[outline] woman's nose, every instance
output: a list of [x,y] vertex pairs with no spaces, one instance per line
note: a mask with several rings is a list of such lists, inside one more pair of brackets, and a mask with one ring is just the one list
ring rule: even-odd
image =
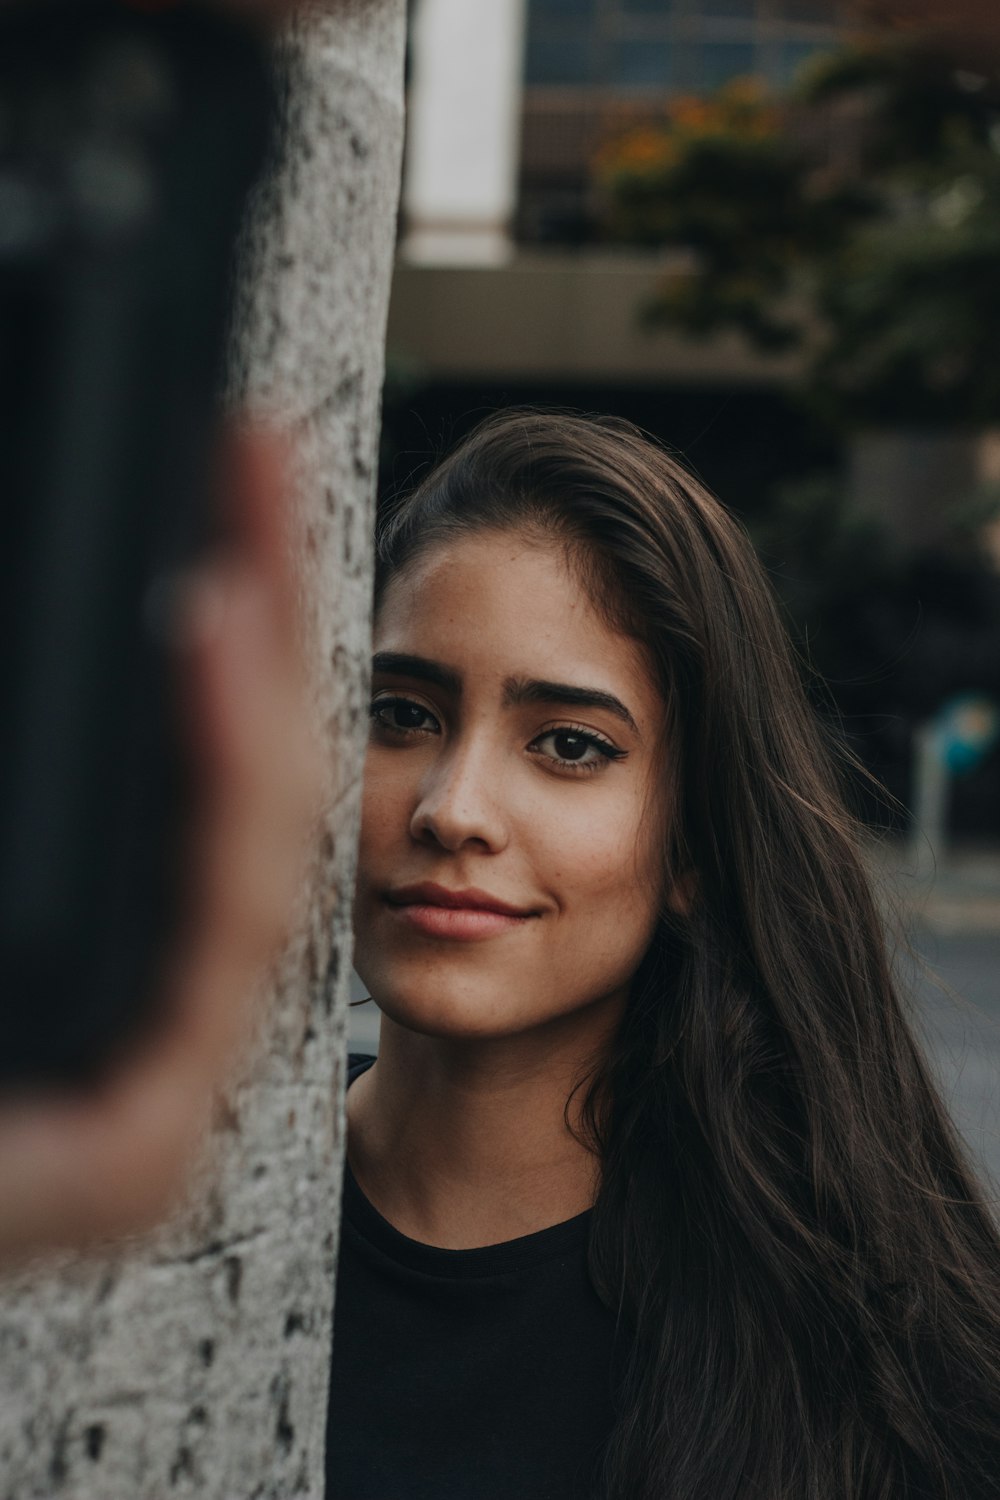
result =
[[411,835],[420,842],[432,841],[453,853],[471,841],[478,843],[488,852],[497,852],[506,845],[508,838],[507,821],[502,804],[502,786],[499,768],[491,762],[482,747],[454,745],[435,765],[423,781],[411,821]]

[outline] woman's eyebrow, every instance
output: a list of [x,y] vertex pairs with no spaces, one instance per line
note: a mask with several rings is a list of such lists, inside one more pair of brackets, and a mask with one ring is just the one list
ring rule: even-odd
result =
[[386,651],[374,653],[372,660],[372,675],[381,674],[408,677],[428,682],[440,687],[458,697],[461,692],[461,677],[457,672],[433,660],[413,654]]
[[613,714],[629,726],[635,734],[639,733],[638,727],[630,711],[616,696],[601,689],[573,685],[544,680],[508,678],[504,686],[504,703],[509,706],[528,703],[552,702],[574,707],[593,707],[603,709]]

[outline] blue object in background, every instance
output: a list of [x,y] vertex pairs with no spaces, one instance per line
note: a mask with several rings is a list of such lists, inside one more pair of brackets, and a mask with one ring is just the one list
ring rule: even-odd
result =
[[1000,709],[993,700],[983,695],[965,694],[948,701],[939,712],[935,724],[935,736],[941,762],[953,775],[972,771],[992,748],[1000,735]]

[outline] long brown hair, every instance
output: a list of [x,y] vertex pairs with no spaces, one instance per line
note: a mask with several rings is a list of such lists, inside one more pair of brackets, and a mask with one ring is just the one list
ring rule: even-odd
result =
[[619,1319],[625,1353],[616,1377],[618,1413],[597,1490],[607,1500],[975,1500],[1000,1495],[1000,1238],[903,1014],[855,823],[844,808],[837,757],[807,701],[769,585],[742,527],[673,457],[624,422],[515,410],[487,420],[407,499],[380,519],[376,593],[416,555],[469,532],[523,530],[562,539],[581,561],[585,585],[618,628],[643,642],[669,712],[674,814],[663,857],[667,881],[689,871],[691,897],[683,912],[667,910],[635,980],[616,1044],[587,1083],[585,1118],[603,1166],[590,1240],[591,1278]]

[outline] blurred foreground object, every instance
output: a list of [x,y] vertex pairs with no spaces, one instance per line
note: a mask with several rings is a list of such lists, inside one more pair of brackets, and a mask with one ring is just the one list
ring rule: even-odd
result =
[[284,937],[304,870],[307,838],[315,818],[320,784],[318,753],[310,730],[284,512],[286,478],[282,445],[265,433],[233,433],[223,463],[232,535],[226,554],[189,579],[176,666],[183,677],[179,717],[196,772],[186,874],[186,914],[169,955],[158,1021],[87,1085],[24,1088],[0,1100],[0,1257],[20,1256],[40,1248],[79,1244],[148,1227],[172,1202],[208,1125],[211,1103],[233,1049],[247,1028],[254,988]]
[[269,70],[261,44],[245,25],[187,5],[147,15],[115,0],[38,0],[0,10],[0,405],[4,423],[0,475],[7,526],[0,582],[4,726],[0,754],[0,1088],[90,1081],[160,1017],[165,952],[176,937],[186,885],[192,768],[182,743],[172,654],[184,574],[225,527],[211,484],[235,242],[249,189],[262,168],[272,111]]
[[246,1028],[255,983],[286,933],[320,789],[309,724],[287,521],[290,490],[284,443],[275,435],[234,428],[220,445],[219,417],[232,263],[248,190],[262,166],[273,106],[267,55],[243,22],[186,5],[148,16],[111,0],[49,2],[0,10],[0,402],[5,416],[0,468],[7,526],[2,571],[4,731],[0,756],[0,1258],[144,1228],[172,1199],[235,1041]]

